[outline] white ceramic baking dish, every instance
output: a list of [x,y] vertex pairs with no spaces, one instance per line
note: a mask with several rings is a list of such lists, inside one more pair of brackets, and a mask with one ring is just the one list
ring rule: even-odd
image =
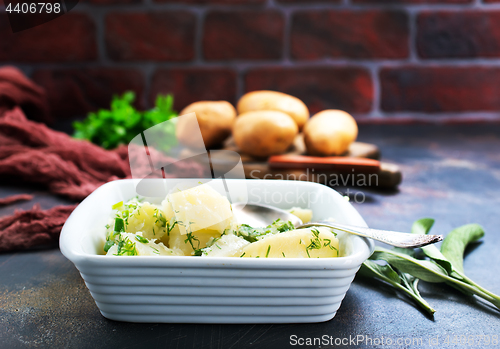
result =
[[[111,206],[117,202],[135,197],[137,180],[116,180],[103,185],[86,198],[73,212],[62,229],[60,240],[61,251],[78,269],[103,316],[113,320],[135,322],[200,323],[294,323],[327,321],[334,317],[359,267],[373,252],[373,242],[361,237],[345,234],[341,241],[345,256],[337,258],[307,259],[270,259],[232,258],[136,256],[104,256],[102,250],[105,239],[105,228],[112,211]],[[334,218],[337,222],[361,226],[367,226],[361,216],[342,196],[332,189],[316,183],[296,181],[262,180],[236,180],[228,180],[232,188],[239,188],[242,197],[248,195],[248,202],[263,203],[286,209],[294,206],[307,207],[313,210],[315,220]],[[157,183],[171,188],[181,180],[177,179],[156,179]]]

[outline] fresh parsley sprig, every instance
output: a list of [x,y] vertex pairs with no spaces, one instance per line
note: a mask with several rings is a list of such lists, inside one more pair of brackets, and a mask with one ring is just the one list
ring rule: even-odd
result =
[[[122,144],[127,144],[136,136],[145,130],[177,116],[177,112],[173,110],[173,95],[158,95],[153,109],[146,111],[138,111],[132,104],[135,99],[135,93],[131,91],[127,91],[121,96],[114,96],[109,110],[102,109],[96,112],[89,113],[86,119],[82,121],[77,121],[73,123],[74,132],[73,137],[79,139],[84,139],[108,149],[112,149],[117,147]],[[158,132],[164,141],[162,143],[163,149],[157,149],[166,151],[176,144],[175,132],[175,128],[173,124],[168,123],[159,128],[155,128],[153,132]]]

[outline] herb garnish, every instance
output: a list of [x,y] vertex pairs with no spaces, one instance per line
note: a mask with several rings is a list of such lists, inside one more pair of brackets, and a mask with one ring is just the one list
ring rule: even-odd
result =
[[123,239],[121,239],[121,235],[120,234],[120,239],[117,244],[118,248],[116,256],[122,256],[126,255],[129,256],[133,256],[138,255],[135,245],[135,244],[126,237]]
[[117,203],[113,205],[112,206],[113,211],[115,209],[117,209],[123,206],[123,201],[121,201]]
[[279,219],[271,224],[264,228],[254,228],[246,224],[242,224],[235,232],[237,236],[242,237],[249,242],[255,242],[257,241],[266,235],[272,234],[282,233],[291,230],[296,229],[290,221],[286,222]]
[[[196,236],[191,232],[187,233],[186,236],[187,237],[184,241],[184,243],[185,243],[189,242],[192,247],[193,250],[196,250],[200,249],[200,242]],[[193,242],[193,241],[197,241],[197,246],[195,249]]]
[[115,244],[115,242],[111,240],[110,240],[106,241],[106,242],[104,246],[104,251],[107,252],[108,252],[111,247]]
[[135,235],[136,240],[140,242],[145,244],[150,242],[148,240],[148,239],[145,238],[139,235]]
[[125,232],[124,224],[124,220],[121,218],[115,218],[114,231],[117,232]]
[[[128,144],[137,135],[143,131],[163,122],[171,119],[177,116],[177,112],[173,111],[173,95],[168,95],[164,96],[158,95],[153,109],[144,112],[136,110],[132,104],[135,100],[135,96],[134,92],[129,91],[120,96],[114,96],[112,100],[110,110],[100,110],[94,113],[89,113],[86,119],[81,122],[77,121],[72,124],[75,131],[73,137],[79,139],[86,139],[107,149],[115,148],[121,144]],[[163,141],[159,150],[166,151],[176,144],[175,130],[175,124],[162,124],[163,128],[155,128],[154,132],[159,134]]]
[[166,222],[167,231],[167,235],[170,236],[170,232],[174,229],[173,228],[179,223],[176,221],[175,220],[171,226],[169,222]]
[[[449,233],[444,240],[440,250],[434,245],[429,245],[422,248],[423,256],[412,249],[406,249],[394,248],[390,250],[376,246],[374,254],[360,267],[360,275],[377,278],[390,284],[409,295],[427,312],[431,315],[436,311],[421,297],[417,287],[419,280],[435,283],[445,282],[468,296],[476,295],[490,302],[500,309],[500,297],[483,288],[466,276],[463,270],[463,253],[466,246],[484,236],[484,230],[478,224],[470,224],[458,228]],[[427,218],[416,221],[412,226],[412,234],[428,234],[435,221]],[[374,260],[386,262],[385,266],[374,262]]]

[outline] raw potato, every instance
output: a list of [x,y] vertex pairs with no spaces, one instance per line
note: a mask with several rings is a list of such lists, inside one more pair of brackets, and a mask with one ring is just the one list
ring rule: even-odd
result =
[[267,157],[273,155],[284,153],[292,144],[298,132],[298,126],[289,115],[278,111],[252,111],[240,115],[235,122],[233,129],[233,133],[234,141],[241,151],[250,155],[257,157]]
[[328,156],[341,155],[347,151],[351,143],[356,140],[358,133],[358,128],[355,119],[349,114],[340,110],[325,110],[314,115],[307,123],[304,128],[304,139],[307,151],[311,155]]
[[[181,111],[179,115],[184,115],[190,113],[195,112],[203,140],[207,149],[220,146],[227,137],[231,134],[231,130],[236,116],[236,110],[228,101],[199,101],[189,105]],[[184,145],[190,147],[199,147],[198,140],[192,137],[193,131],[198,127],[194,122],[192,123],[187,120],[180,119],[176,126],[176,135],[179,141]]]
[[250,111],[265,110],[270,110],[281,111],[291,116],[299,128],[301,130],[308,119],[310,114],[308,108],[300,99],[284,93],[273,91],[261,90],[263,91],[255,91],[247,93],[241,97],[237,105],[238,114],[242,114]]
[[310,229],[299,229],[268,236],[258,241],[252,243],[243,248],[243,257],[276,258],[321,258],[338,257],[339,246],[339,242],[335,235],[327,228],[314,228]]

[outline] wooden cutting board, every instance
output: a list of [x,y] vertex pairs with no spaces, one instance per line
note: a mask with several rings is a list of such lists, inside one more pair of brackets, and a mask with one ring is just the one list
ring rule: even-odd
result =
[[[303,168],[271,168],[265,158],[255,158],[248,155],[240,153],[245,173],[246,179],[276,179],[303,180],[320,183],[334,187],[339,186],[359,186],[376,187],[385,189],[398,187],[402,179],[401,172],[397,165],[383,162],[380,162],[380,169],[376,176],[371,176],[364,174],[364,182],[360,174],[356,170],[347,172],[345,170],[341,172],[331,169],[331,170]],[[376,145],[362,142],[353,142],[344,157],[364,158],[378,160],[380,157],[380,150]],[[212,158],[212,164],[214,172],[223,173],[229,164],[234,164],[234,158],[229,155],[226,157],[219,155],[216,160]],[[294,141],[293,145],[286,154],[297,155],[306,155],[306,149],[302,135],[300,133]],[[231,137],[225,143],[222,150],[230,150],[235,152],[239,151]]]
[[[344,156],[349,157],[366,158],[379,160],[380,156],[380,150],[376,145],[368,143],[358,142],[353,142]],[[306,149],[302,134],[296,135],[296,137],[292,146],[286,154],[305,155],[306,153]],[[267,159],[257,159],[245,154],[240,153],[243,163],[265,163]],[[239,152],[238,148],[231,136],[225,143],[223,149],[228,150]]]

